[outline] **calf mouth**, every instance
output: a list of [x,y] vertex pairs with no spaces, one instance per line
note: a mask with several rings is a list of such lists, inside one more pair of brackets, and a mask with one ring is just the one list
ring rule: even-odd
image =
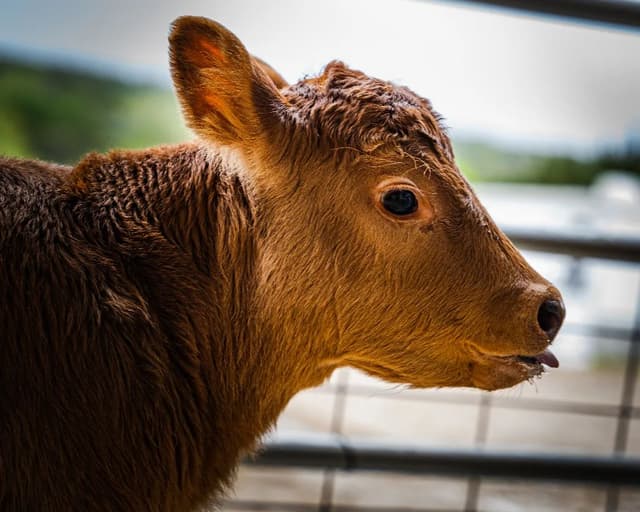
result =
[[525,381],[529,381],[542,375],[547,367],[556,368],[560,365],[554,354],[548,348],[536,354],[527,353],[521,354],[503,354],[489,353],[472,344],[471,352],[474,363],[471,367],[471,380],[474,387],[491,391],[511,387]]
[[529,356],[519,355],[515,356],[517,360],[523,363],[528,364],[541,365],[545,365],[552,368],[559,368],[559,362],[555,355],[548,348],[541,353],[537,355],[533,356]]
[[490,356],[509,364],[513,364],[518,365],[524,369],[529,378],[535,377],[540,375],[545,372],[545,367],[555,368],[559,368],[559,361],[558,360],[551,350],[547,349],[536,355],[519,355],[497,356]]

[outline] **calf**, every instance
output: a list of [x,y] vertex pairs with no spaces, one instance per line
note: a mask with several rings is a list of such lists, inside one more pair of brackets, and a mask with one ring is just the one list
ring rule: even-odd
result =
[[386,380],[419,387],[468,386],[491,390],[511,386],[541,373],[543,364],[558,365],[548,348],[565,316],[560,293],[531,268],[494,224],[455,165],[451,144],[429,102],[410,91],[332,61],[320,76],[289,85],[264,63],[251,57],[239,40],[222,26],[205,18],[183,17],[174,22],[170,38],[173,80],[188,124],[199,135],[199,142],[147,150],[90,154],[73,168],[26,160],[0,159],[0,510],[188,511],[205,505],[228,485],[239,456],[251,450],[296,392],[324,381],[338,366],[352,366]]

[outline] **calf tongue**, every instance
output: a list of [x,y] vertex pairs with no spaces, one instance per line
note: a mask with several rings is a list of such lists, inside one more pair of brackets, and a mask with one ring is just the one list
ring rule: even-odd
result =
[[536,355],[535,358],[541,363],[553,368],[559,368],[559,362],[555,355],[547,348],[543,353]]

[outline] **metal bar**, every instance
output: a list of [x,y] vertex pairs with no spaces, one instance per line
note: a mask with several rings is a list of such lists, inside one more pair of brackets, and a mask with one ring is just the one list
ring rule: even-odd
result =
[[509,479],[585,482],[603,485],[610,484],[640,486],[640,458],[591,456],[554,456],[531,453],[511,453],[429,449],[410,447],[397,447],[332,438],[320,440],[283,440],[267,443],[266,450],[247,463],[262,466],[289,467],[390,472],[412,474],[424,474]]
[[[606,417],[617,417],[619,413],[619,405],[576,402],[572,401],[548,399],[541,398],[513,397],[497,395],[493,397],[492,407],[516,410],[532,410]],[[423,394],[414,394],[410,393],[398,394],[385,394],[384,390],[364,385],[352,385],[349,392],[351,396],[371,397],[393,400],[442,403],[464,405],[478,405],[481,395],[455,393],[440,389],[437,393]],[[334,393],[334,388],[329,386],[308,390],[313,393]],[[640,406],[634,406],[630,408],[630,417],[640,419]]]
[[633,411],[634,393],[640,367],[640,296],[637,303],[636,324],[630,345],[627,360],[627,364],[625,370],[623,388],[620,406],[614,449],[614,453],[624,453],[627,447],[628,433]]
[[266,501],[238,500],[225,501],[224,510],[228,510],[249,511],[253,512],[258,511],[276,511],[281,512],[285,511],[298,512],[317,512],[318,508],[316,504]]
[[631,339],[633,342],[633,329],[621,327],[587,324],[565,323],[562,328],[562,334],[566,334],[579,335],[583,337],[607,339],[627,342]]
[[[485,446],[488,435],[491,411],[492,395],[484,392],[481,396],[476,424],[475,441],[475,445],[477,449],[481,449]],[[473,512],[477,510],[478,500],[481,483],[481,478],[476,476],[469,478],[464,508],[465,512]]]
[[600,258],[614,260],[632,262],[640,262],[640,239],[636,238],[593,235],[580,235],[542,230],[515,228],[510,227],[503,230],[513,243],[524,249],[570,255],[580,257]]
[[[246,500],[234,500],[225,502],[224,510],[261,511],[274,511],[281,512],[285,511],[298,512],[316,512],[317,506],[312,504],[293,502],[262,502]],[[334,505],[333,512],[460,512],[459,509],[452,510],[440,508],[420,508],[412,507],[352,505]]]
[[614,485],[610,485],[607,489],[605,500],[604,509],[605,512],[618,512],[619,502],[619,492],[620,488]]
[[[623,387],[619,410],[617,426],[614,445],[614,453],[619,455],[624,454],[627,448],[629,430],[631,422],[636,384],[640,367],[640,289],[637,297],[636,310],[634,324],[634,329],[631,337],[624,377]],[[619,502],[619,487],[612,486],[608,489],[605,507],[606,512],[614,512],[618,510]]]
[[506,8],[519,11],[558,16],[576,20],[598,22],[628,28],[640,28],[640,6],[637,2],[618,0],[462,0],[466,3],[483,4]]
[[[348,383],[349,373],[343,372],[339,377],[338,384],[334,394],[334,403],[331,422],[331,432],[336,435],[341,435],[346,411],[346,401],[348,393]],[[324,472],[319,505],[318,512],[334,512],[333,504],[333,500],[335,484],[335,470],[327,469]]]

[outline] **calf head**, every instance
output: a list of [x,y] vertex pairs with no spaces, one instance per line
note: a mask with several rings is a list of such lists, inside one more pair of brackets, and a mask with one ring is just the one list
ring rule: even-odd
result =
[[558,365],[548,348],[564,319],[564,307],[559,292],[532,269],[491,219],[455,165],[451,144],[431,104],[404,87],[370,77],[339,62],[331,62],[320,76],[289,85],[263,62],[251,57],[238,39],[221,25],[203,18],[184,17],[175,21],[171,37],[171,58],[174,81],[188,124],[208,143],[222,149],[253,190],[259,218],[256,307],[262,317],[265,332],[278,333],[283,355],[319,375],[341,365],[350,365],[387,380],[418,386],[470,386],[488,389],[508,387],[542,373],[542,364]]

